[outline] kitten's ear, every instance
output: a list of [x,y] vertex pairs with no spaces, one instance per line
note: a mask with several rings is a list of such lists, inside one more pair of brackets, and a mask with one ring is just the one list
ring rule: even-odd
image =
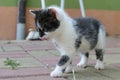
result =
[[34,16],[38,15],[37,14],[37,11],[33,10],[29,10],[30,13]]
[[56,14],[56,10],[52,8],[50,8],[49,11],[50,15],[54,16],[55,18]]

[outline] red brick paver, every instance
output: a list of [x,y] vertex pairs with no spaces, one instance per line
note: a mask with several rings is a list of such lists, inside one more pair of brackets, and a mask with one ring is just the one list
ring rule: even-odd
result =
[[[5,40],[7,41],[0,41],[0,60],[2,60],[8,57],[11,58],[19,59],[23,61],[23,62],[28,62],[23,64],[26,66],[20,67],[19,66],[16,70],[12,70],[9,68],[5,67],[2,65],[0,65],[1,66],[0,69],[0,80],[66,80],[63,78],[51,78],[49,75],[50,73],[53,69],[60,57],[59,56],[59,52],[55,50],[55,48],[50,42],[42,41],[10,41],[12,42]],[[116,38],[108,37],[106,41],[107,42],[106,55],[108,59],[109,58],[110,59],[110,56],[107,56],[107,55],[111,55],[111,56],[116,54],[119,56],[116,58],[119,58],[120,50],[120,38]],[[115,67],[120,67],[120,63],[118,60],[116,64],[113,59],[113,61],[111,63],[107,62],[106,63]],[[79,61],[80,60],[78,55],[74,57],[73,64],[76,65]],[[95,64],[95,59],[91,58],[89,60],[89,65],[91,65]],[[35,63],[31,61],[36,61],[36,63]],[[24,61],[25,60],[31,60],[29,61]],[[28,66],[27,66],[24,64],[28,64]],[[2,64],[4,63],[0,61]],[[105,60],[108,61],[110,61],[109,60]],[[90,52],[93,53],[95,52]]]

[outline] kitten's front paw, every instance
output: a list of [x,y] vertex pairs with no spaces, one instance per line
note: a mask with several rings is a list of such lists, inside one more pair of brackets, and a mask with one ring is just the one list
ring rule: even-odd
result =
[[78,67],[85,68],[87,67],[87,64],[85,63],[81,63],[81,62],[77,64]]
[[53,77],[60,77],[64,74],[63,73],[62,71],[58,71],[57,69],[57,71],[55,70],[51,72],[50,76]]

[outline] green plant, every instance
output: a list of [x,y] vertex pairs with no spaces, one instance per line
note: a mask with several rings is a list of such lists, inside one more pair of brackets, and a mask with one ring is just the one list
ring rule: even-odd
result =
[[16,61],[9,58],[6,58],[6,60],[4,62],[5,65],[11,67],[12,71],[13,70],[17,69],[18,65],[19,67],[20,65],[21,64]]
[[76,80],[75,74],[75,70],[73,69],[72,68],[73,80]]

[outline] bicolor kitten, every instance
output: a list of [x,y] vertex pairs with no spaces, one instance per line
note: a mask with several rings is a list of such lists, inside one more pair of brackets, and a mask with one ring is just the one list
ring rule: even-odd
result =
[[96,63],[95,68],[99,70],[102,69],[104,69],[103,56],[104,58],[105,48],[105,33],[104,26],[97,20],[93,18],[76,18],[74,19],[69,16],[68,15],[66,12],[58,7],[54,6],[51,6],[45,9],[37,10],[32,10],[30,11],[35,17],[36,30],[39,32],[41,39],[44,37],[46,37],[50,39],[56,47],[61,54],[61,57],[58,63],[57,63],[55,68],[54,71],[51,72],[50,76],[53,77],[58,77],[62,76],[64,72],[71,72],[72,70],[71,66],[73,57],[74,57],[75,53],[80,53],[81,60],[80,61],[77,65],[77,66],[82,67],[86,67],[87,65],[89,55],[89,51],[93,49],[95,50],[96,54],[96,59],[97,59]]

